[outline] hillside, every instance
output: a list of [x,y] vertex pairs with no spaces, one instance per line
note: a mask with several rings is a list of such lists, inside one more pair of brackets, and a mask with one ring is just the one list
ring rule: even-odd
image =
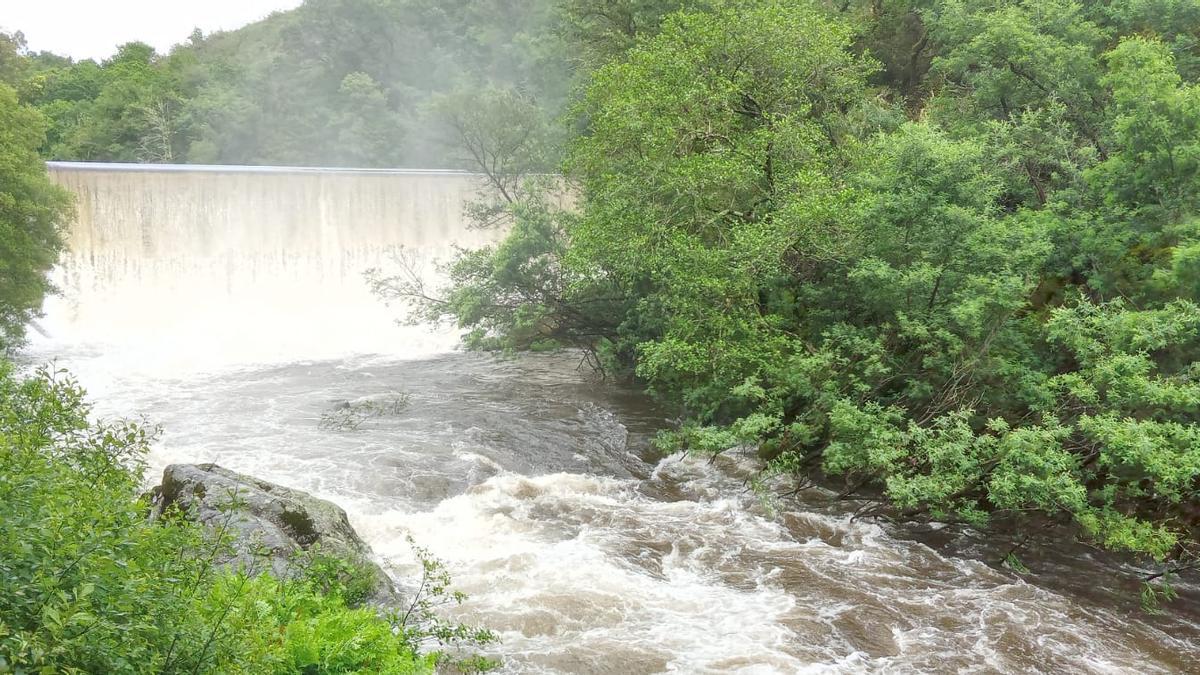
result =
[[73,160],[305,165],[451,167],[461,165],[450,108],[483,108],[498,92],[553,115],[567,92],[570,68],[557,46],[550,2],[393,0],[311,0],[300,7],[234,31],[203,35],[198,33],[165,56],[138,42],[124,45],[114,57],[100,64],[89,61],[74,63],[49,54],[33,55],[15,82],[23,101],[41,109],[53,122],[44,154],[50,159]]

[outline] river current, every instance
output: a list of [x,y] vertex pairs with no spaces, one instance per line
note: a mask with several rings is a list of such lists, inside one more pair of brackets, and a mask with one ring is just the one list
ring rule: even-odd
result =
[[[805,673],[809,672],[1136,673],[1200,672],[1200,594],[1190,585],[1163,616],[1140,610],[1136,586],[1113,577],[1110,562],[1079,546],[1025,560],[1033,572],[1024,577],[990,563],[1004,545],[948,529],[921,534],[851,517],[855,507],[814,489],[768,504],[746,487],[755,461],[734,453],[716,460],[656,455],[649,441],[672,420],[637,392],[597,380],[572,352],[505,359],[457,352],[453,333],[392,325],[395,313],[372,304],[360,271],[383,260],[385,231],[374,249],[352,249],[335,235],[348,229],[327,217],[310,232],[289,224],[255,235],[261,242],[225,241],[245,227],[228,219],[215,233],[199,209],[154,242],[147,227],[126,237],[103,238],[123,213],[84,204],[98,215],[58,276],[64,295],[50,302],[28,358],[69,368],[90,391],[100,417],[140,417],[162,429],[152,453],[149,481],[172,462],[212,462],[331,499],[347,510],[352,523],[405,588],[418,572],[407,537],[443,560],[468,601],[449,611],[454,619],[489,627],[501,638],[488,652],[502,659],[504,673]],[[400,413],[366,420],[358,429],[330,428],[321,420],[347,403],[393,400],[397,394],[409,397]],[[124,174],[75,187],[103,203],[106,189],[123,196],[140,189]],[[187,203],[187,189],[172,187],[165,205]],[[219,189],[205,182],[196,204],[209,204]],[[253,194],[255,182],[239,173],[240,195]],[[336,201],[312,207],[324,214],[338,209]]]

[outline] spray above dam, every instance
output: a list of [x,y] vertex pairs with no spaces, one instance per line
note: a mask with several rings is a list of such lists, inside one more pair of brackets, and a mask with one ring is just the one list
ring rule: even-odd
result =
[[50,162],[50,177],[76,195],[76,217],[68,232],[68,249],[55,279],[62,293],[47,302],[47,315],[40,328],[45,340],[137,345],[131,354],[138,363],[180,357],[197,366],[198,354],[219,355],[232,362],[336,356],[348,352],[419,352],[447,346],[444,339],[394,326],[395,313],[370,294],[362,274],[369,268],[390,266],[402,248],[426,275],[433,275],[437,261],[449,260],[456,247],[475,248],[498,240],[502,232],[472,228],[463,208],[482,194],[482,177],[465,172],[257,167],[110,164]]

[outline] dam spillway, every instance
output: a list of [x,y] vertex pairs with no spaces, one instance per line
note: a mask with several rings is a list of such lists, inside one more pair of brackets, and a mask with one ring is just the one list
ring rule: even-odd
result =
[[393,246],[443,246],[452,241],[479,242],[478,231],[469,231],[463,206],[478,196],[482,183],[479,175],[462,172],[405,170],[120,164],[51,162],[47,165],[51,178],[77,196],[77,216],[70,230],[69,245],[72,256],[140,256],[159,259],[182,255],[196,257],[244,254],[318,256],[332,261],[347,251]]
[[54,278],[62,293],[48,301],[40,330],[43,340],[127,345],[136,361],[183,358],[194,365],[197,352],[231,361],[334,357],[350,352],[422,351],[422,345],[396,342],[430,342],[428,331],[405,331],[393,325],[397,314],[371,295],[363,275],[367,269],[394,266],[394,256],[401,250],[431,279],[437,261],[448,260],[456,248],[476,248],[497,241],[503,232],[472,228],[464,210],[481,192],[484,180],[476,174],[446,171],[76,163],[50,162],[47,170],[54,181],[76,195],[76,215],[66,234],[68,249]]

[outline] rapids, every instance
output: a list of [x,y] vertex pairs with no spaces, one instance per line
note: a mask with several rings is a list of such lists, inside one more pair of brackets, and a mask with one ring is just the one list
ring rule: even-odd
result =
[[[91,391],[100,416],[141,416],[163,428],[152,457],[151,477],[168,463],[210,461],[335,500],[404,586],[417,571],[407,536],[446,561],[457,587],[471,596],[452,616],[496,630],[502,641],[491,650],[511,673],[1087,672],[1200,672],[1200,626],[1193,588],[1163,617],[1140,611],[1135,587],[1112,581],[1105,563],[1080,550],[1027,561],[1035,573],[1026,579],[988,564],[994,544],[948,530],[923,536],[851,518],[852,505],[834,504],[815,489],[770,509],[745,488],[753,461],[734,455],[711,462],[681,456],[657,457],[648,443],[669,422],[665,413],[635,392],[595,380],[570,352],[505,359],[454,352],[454,334],[395,326],[366,290],[361,270],[386,263],[388,251],[405,244],[429,264],[456,243],[480,246],[490,236],[462,227],[449,203],[468,192],[461,176],[205,171],[143,173],[94,169],[61,179],[83,196],[71,252],[57,276],[64,296],[51,300],[29,359],[70,368]],[[411,397],[402,414],[374,419],[353,431],[321,428],[320,417],[342,402],[397,394]],[[383,215],[368,223],[367,207]]]

